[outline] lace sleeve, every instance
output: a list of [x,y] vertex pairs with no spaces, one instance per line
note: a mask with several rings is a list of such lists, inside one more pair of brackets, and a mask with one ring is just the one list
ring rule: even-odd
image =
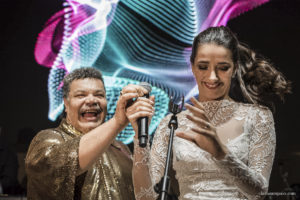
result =
[[163,119],[160,124],[154,136],[153,142],[151,150],[150,161],[150,172],[153,184],[157,184],[160,180],[163,175],[164,175],[164,171],[167,153],[168,147],[169,135],[170,131],[168,127],[168,123],[170,119],[171,115],[169,115]]
[[226,155],[224,159],[215,162],[228,172],[234,179],[237,186],[244,195],[249,199],[261,199],[267,192],[269,183],[269,179],[272,167],[275,151],[276,140],[275,135],[274,123],[272,113],[267,108],[262,108],[258,110],[255,116],[250,119],[253,122],[252,127],[252,132],[251,130],[250,135],[249,154],[248,165],[247,165],[236,157],[231,151]]
[[153,143],[152,147],[150,152],[149,143],[146,148],[140,148],[138,144],[138,140],[136,139],[134,140],[133,173],[133,181],[135,193],[136,200],[153,200],[157,198],[157,195],[154,190],[154,185],[159,182],[164,172],[164,166],[166,157],[168,138],[168,133],[169,131],[167,125],[170,117],[165,117],[161,122],[154,136]]

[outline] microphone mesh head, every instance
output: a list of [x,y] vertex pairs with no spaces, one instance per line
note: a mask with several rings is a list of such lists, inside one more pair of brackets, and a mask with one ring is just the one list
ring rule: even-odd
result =
[[143,87],[150,93],[152,89],[150,84],[146,82],[140,82],[139,85]]

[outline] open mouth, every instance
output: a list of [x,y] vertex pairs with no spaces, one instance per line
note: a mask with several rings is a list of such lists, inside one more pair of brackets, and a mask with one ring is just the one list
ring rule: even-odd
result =
[[84,110],[80,112],[81,117],[85,120],[88,121],[97,121],[99,119],[100,113],[103,111],[100,109],[91,109],[89,110]]
[[221,83],[211,83],[203,82],[205,86],[209,89],[215,89],[221,85]]

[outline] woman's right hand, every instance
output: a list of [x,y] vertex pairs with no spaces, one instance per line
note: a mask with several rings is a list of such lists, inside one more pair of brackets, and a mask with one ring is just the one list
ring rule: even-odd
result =
[[149,118],[148,122],[150,123],[151,119],[154,114],[154,107],[155,97],[151,95],[149,99],[144,97],[138,97],[130,106],[126,108],[126,115],[132,126],[136,134],[135,137],[137,138],[138,127],[137,120],[142,117],[147,117]]
[[126,114],[126,109],[131,105],[132,101],[132,99],[137,98],[144,96],[144,94],[148,93],[148,91],[144,88],[141,86],[132,84],[126,85],[128,86],[123,87],[118,100],[117,103],[114,117],[119,124],[124,128],[126,127],[129,121],[128,118]]

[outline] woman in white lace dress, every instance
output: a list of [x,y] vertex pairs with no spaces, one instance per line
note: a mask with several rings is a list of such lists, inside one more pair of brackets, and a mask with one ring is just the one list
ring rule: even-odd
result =
[[[210,28],[200,33],[194,40],[191,57],[190,59],[193,73],[197,82],[199,93],[198,99],[191,98],[192,105],[186,104],[187,110],[178,114],[178,128],[174,137],[172,166],[176,173],[176,178],[179,185],[179,199],[226,199],[230,200],[239,199],[263,199],[268,190],[269,180],[273,162],[276,142],[273,117],[271,111],[273,98],[277,96],[283,99],[284,94],[290,92],[290,84],[271,64],[244,45],[243,46],[226,26]],[[152,147],[143,149],[135,141],[133,174],[136,199],[156,199],[158,195],[153,192],[153,185],[159,182],[163,175],[169,134],[168,124],[170,115],[162,121],[155,134]],[[138,107],[132,106],[128,113],[135,112]],[[136,120],[131,118],[131,122],[136,130]]]

